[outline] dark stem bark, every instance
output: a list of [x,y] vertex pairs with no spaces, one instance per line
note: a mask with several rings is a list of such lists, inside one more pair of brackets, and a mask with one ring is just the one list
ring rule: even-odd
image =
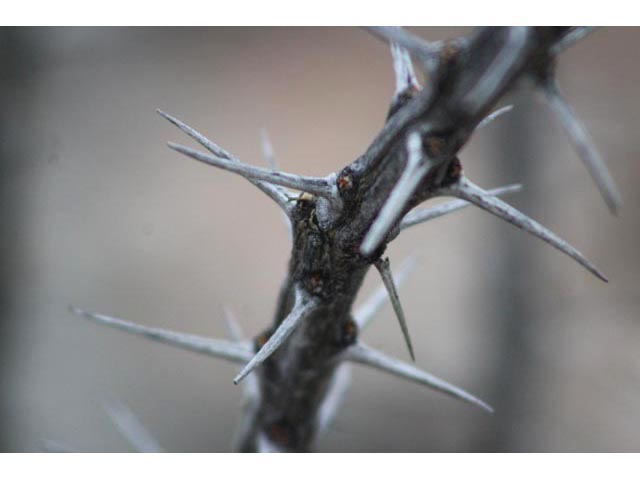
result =
[[383,254],[387,243],[398,234],[397,225],[378,249],[366,258],[360,252],[361,243],[399,178],[407,163],[406,138],[412,130],[421,133],[423,151],[438,162],[438,168],[424,178],[406,206],[404,213],[432,196],[434,191],[459,178],[462,171],[457,155],[477,125],[503,96],[524,77],[539,78],[553,66],[549,48],[567,32],[564,28],[483,28],[476,31],[467,39],[447,43],[440,53],[439,66],[423,91],[407,91],[393,106],[381,132],[362,156],[337,174],[336,185],[342,201],[339,209],[326,205],[324,200],[304,194],[297,200],[293,215],[293,247],[287,276],[279,298],[273,326],[256,339],[256,352],[288,314],[294,303],[294,290],[297,286],[319,300],[319,305],[284,344],[257,370],[261,393],[250,431],[240,448],[245,451],[260,451],[259,442],[266,439],[276,449],[286,451],[304,451],[310,448],[317,430],[317,413],[326,393],[329,381],[341,359],[341,353],[357,339],[357,329],[349,312],[368,268]]

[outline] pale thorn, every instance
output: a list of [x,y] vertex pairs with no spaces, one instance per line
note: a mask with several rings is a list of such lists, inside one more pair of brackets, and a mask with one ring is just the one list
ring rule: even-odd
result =
[[[456,200],[448,201],[432,207],[419,209],[410,211],[402,220],[399,227],[401,231],[412,226],[423,223],[460,210],[465,208],[471,205],[468,201],[456,199]],[[492,189],[487,191],[488,195],[499,196],[519,192],[523,189],[521,184],[515,184]]]
[[360,343],[349,347],[345,353],[344,359],[353,362],[372,367],[399,377],[428,387],[468,403],[479,407],[488,412],[493,413],[492,407],[464,390],[449,383],[429,373],[419,369],[415,366],[389,356],[364,344]]
[[440,193],[457,197],[467,201],[490,213],[535,236],[569,256],[603,281],[608,282],[607,278],[575,248],[548,229],[537,222],[511,206],[477,186],[461,175],[459,182],[441,189]]
[[181,130],[216,156],[234,161],[238,161],[227,151],[196,130],[175,117],[157,108],[156,112],[175,126]]
[[288,237],[291,242],[293,242],[293,229],[290,218],[289,218],[288,214],[283,212],[282,215],[282,221],[287,231]]
[[278,167],[273,147],[266,129],[262,128],[260,132],[260,141],[262,153],[265,160],[270,168],[274,170],[278,170]]
[[561,94],[553,79],[541,85],[542,90],[549,106],[560,122],[574,148],[592,177],[611,212],[617,215],[622,205],[622,199],[617,187],[604,161],[597,150],[585,128],[575,114],[573,110]]
[[[267,164],[272,169],[276,171],[278,167],[273,147],[266,129],[262,129],[260,133],[261,147],[263,155]],[[293,229],[289,212],[284,212],[283,217],[283,221],[288,232],[290,241],[293,239]],[[279,186],[273,186],[279,189],[289,198],[294,196],[291,192]]]
[[433,72],[436,67],[439,53],[442,47],[442,42],[430,42],[408,32],[401,27],[395,26],[368,26],[363,28],[370,33],[386,42],[390,44],[394,43],[408,51],[421,61],[424,66],[429,72]]
[[513,109],[513,105],[507,105],[496,110],[492,112],[482,119],[477,126],[478,129],[485,127],[503,115],[509,112]]
[[330,385],[317,414],[317,428],[315,437],[317,441],[327,433],[334,421],[343,404],[351,384],[351,366],[342,362],[336,369],[331,380]]
[[599,27],[593,26],[577,26],[571,30],[560,40],[551,47],[550,52],[553,55],[557,55],[574,44],[581,40],[588,35],[596,30]]
[[[184,132],[199,143],[214,155],[220,158],[241,164],[239,160],[230,153],[216,144],[194,129],[178,119],[158,109],[157,113]],[[278,186],[259,180],[248,178],[248,180],[261,190],[275,202],[284,212],[288,218],[291,208],[289,199],[285,192]]]
[[262,364],[266,360],[284,343],[311,311],[315,309],[317,305],[317,299],[311,297],[298,287],[296,289],[294,306],[287,316],[280,324],[264,345],[260,349],[250,360],[241,371],[233,380],[234,384],[238,384],[243,378]]
[[405,208],[407,203],[432,165],[432,161],[428,158],[423,159],[420,133],[414,132],[407,137],[407,159],[405,168],[368,232],[365,236],[360,248],[361,253],[365,256],[371,255],[385,239]]
[[246,444],[253,431],[260,402],[261,397],[258,377],[255,371],[246,376],[242,384],[242,403],[243,411],[242,415],[232,439],[232,446],[234,451],[241,451]]
[[86,311],[70,305],[70,312],[100,324],[118,329],[131,334],[141,336],[162,343],[186,350],[239,363],[243,363],[251,359],[253,353],[243,345],[231,341],[210,338],[141,325],[117,318]]
[[267,435],[263,432],[259,432],[256,437],[256,447],[257,453],[279,453],[283,452],[279,445],[269,439]]
[[160,453],[164,451],[158,441],[153,437],[139,420],[133,413],[128,406],[121,402],[117,401],[111,401],[102,406],[115,426],[124,437],[138,452],[147,453]]
[[396,86],[395,88],[394,99],[408,89],[420,89],[420,85],[413,69],[413,66],[409,52],[395,43],[391,43],[390,49],[392,54]]
[[235,342],[240,343],[244,341],[244,334],[240,325],[231,309],[225,306],[223,308],[223,317],[226,329],[230,338]]
[[465,110],[468,115],[477,115],[484,106],[495,94],[500,88],[502,84],[508,81],[510,73],[521,54],[523,49],[527,44],[527,39],[529,35],[529,27],[515,26],[517,27],[508,27],[507,38],[503,46],[479,80],[469,89],[462,100]]
[[172,149],[182,154],[204,163],[226,170],[252,180],[261,181],[298,190],[312,194],[329,198],[333,197],[334,189],[327,177],[314,177],[298,175],[257,167],[243,163],[235,162],[213,155],[204,153],[169,141],[168,146]]
[[[370,324],[377,314],[386,303],[389,297],[386,287],[383,282],[356,310],[353,315],[354,321],[358,327],[359,334]],[[393,276],[394,284],[399,288],[405,281],[408,277],[410,273],[414,270],[417,263],[416,254],[412,254],[406,258],[395,272]]]
[[[231,339],[236,342],[241,343],[245,343],[245,336],[240,325],[232,311],[226,305],[224,308],[224,319],[227,330]],[[243,391],[244,402],[247,403],[255,402],[259,397],[259,389],[257,377],[252,373],[247,377],[243,383],[244,390]],[[246,342],[248,348],[253,348],[252,343]]]
[[390,263],[388,257],[384,259],[378,259],[374,264],[379,272],[387,292],[402,331],[403,336],[411,358],[415,363],[415,356],[403,309],[399,299],[396,287],[394,283],[390,267]]
[[247,395],[247,384],[251,381],[257,383],[257,379],[255,378],[255,374],[250,374],[245,380],[244,384],[243,405],[243,411],[235,431],[232,438],[232,449],[237,452],[242,451],[247,444],[251,439],[255,424],[259,405],[259,396],[253,397]]

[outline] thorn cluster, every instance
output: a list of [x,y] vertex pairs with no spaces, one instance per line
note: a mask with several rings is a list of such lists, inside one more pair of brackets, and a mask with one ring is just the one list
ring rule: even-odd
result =
[[[371,367],[441,392],[492,413],[491,407],[471,394],[435,376],[365,345],[358,338],[389,298],[411,357],[415,361],[414,351],[397,288],[416,264],[411,256],[393,276],[388,258],[381,257],[388,243],[403,230],[474,205],[545,241],[606,282],[606,277],[575,248],[548,229],[498,198],[521,190],[521,185],[510,185],[486,191],[469,180],[463,172],[457,153],[475,130],[484,127],[514,108],[510,105],[495,110],[495,106],[520,78],[532,78],[567,134],[612,212],[617,213],[622,203],[617,187],[586,131],[560,92],[551,74],[554,57],[592,31],[589,27],[543,31],[525,27],[479,29],[474,35],[445,42],[428,42],[398,27],[370,27],[366,30],[390,44],[396,86],[387,123],[364,154],[343,170],[318,178],[279,171],[267,132],[261,132],[261,145],[268,169],[247,164],[178,119],[158,109],[158,113],[202,146],[208,153],[170,142],[169,148],[201,162],[246,178],[276,203],[282,211],[293,242],[292,262],[278,304],[274,326],[254,344],[247,341],[231,311],[224,309],[224,318],[231,340],[215,339],[151,327],[71,307],[72,312],[88,320],[162,343],[244,365],[232,382],[245,382],[244,417],[236,438],[238,450],[277,451],[307,448],[329,429],[350,384],[349,362]],[[160,447],[123,404],[113,404],[106,408],[114,423],[139,451],[161,451]],[[350,308],[366,271],[373,264],[379,273],[383,284],[351,314]],[[337,347],[322,336],[341,327],[348,340]],[[446,196],[457,199],[426,208],[414,208],[426,200]],[[413,55],[428,80],[422,88],[413,69]],[[286,416],[295,409],[299,425]],[[310,418],[302,419],[299,412],[307,407]]]

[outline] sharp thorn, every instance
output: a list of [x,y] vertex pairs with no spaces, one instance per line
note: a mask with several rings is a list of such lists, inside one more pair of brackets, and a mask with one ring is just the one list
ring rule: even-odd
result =
[[392,228],[402,214],[411,197],[430,168],[432,163],[429,158],[423,161],[420,133],[414,132],[407,137],[407,162],[404,170],[369,230],[365,236],[360,249],[363,256],[369,256],[383,243]]
[[337,368],[333,375],[327,392],[317,414],[317,422],[316,439],[323,437],[332,425],[343,404],[351,384],[351,365],[342,362]]
[[268,166],[273,170],[277,170],[277,163],[273,147],[266,129],[262,129],[260,132],[261,147],[263,155]]
[[391,374],[398,377],[409,380],[440,392],[481,408],[489,413],[493,413],[493,408],[483,401],[460,388],[453,385],[427,372],[423,371],[412,365],[395,358],[389,356],[379,351],[360,343],[352,346],[346,352],[345,359],[357,363],[372,367]]
[[521,62],[522,54],[527,45],[530,32],[530,27],[514,26],[507,29],[505,40],[502,47],[485,72],[472,87],[468,89],[462,100],[467,115],[478,115],[486,104],[491,101],[512,76],[515,70],[522,67]]
[[487,115],[484,119],[480,121],[477,127],[479,129],[485,127],[503,115],[513,110],[513,105],[507,105],[496,110]]
[[485,191],[462,176],[458,183],[442,189],[442,192],[465,200],[492,214],[537,237],[569,256],[603,281],[608,282],[607,278],[589,261],[576,249],[567,242],[559,237],[554,233],[537,222],[501,200]]
[[547,103],[560,122],[569,139],[598,188],[610,211],[617,215],[622,205],[622,198],[614,180],[607,167],[586,130],[570,106],[561,94],[553,79],[542,85]]
[[180,120],[165,112],[157,108],[156,112],[161,116],[177,127],[205,148],[218,157],[234,161],[238,161],[231,154],[210,140],[202,134],[193,128],[189,126]]
[[405,49],[397,44],[392,42],[390,47],[392,56],[394,69],[396,86],[394,95],[394,99],[409,89],[420,89],[420,85],[413,69],[413,66],[409,52]]
[[591,26],[578,26],[572,28],[564,37],[551,47],[550,52],[554,56],[559,54],[579,41],[596,30],[599,27]]
[[371,26],[362,28],[378,38],[390,44],[395,44],[403,48],[419,59],[425,69],[429,72],[433,72],[436,67],[439,53],[442,47],[442,42],[429,42],[419,37],[412,34],[400,27],[394,26]]
[[[219,146],[194,129],[178,119],[158,109],[157,112],[164,118],[184,132],[203,146],[214,155],[222,159],[242,165],[240,161],[230,153]],[[258,180],[245,175],[248,180],[255,185],[279,205],[288,219],[290,212],[290,205],[288,204],[286,195],[282,188],[276,185],[271,184],[265,181]]]
[[83,310],[70,305],[70,311],[75,314],[84,318],[100,324],[121,330],[125,332],[186,350],[240,363],[248,361],[253,354],[240,344],[223,340],[209,338],[141,325],[121,319]]
[[[356,310],[353,315],[355,321],[358,326],[358,331],[361,332],[368,326],[389,298],[386,287],[383,282]],[[393,277],[394,284],[399,288],[414,269],[417,263],[416,254],[412,254],[404,260],[394,274]]]
[[233,380],[234,384],[238,384],[239,382],[271,356],[289,337],[300,324],[316,306],[317,302],[314,298],[309,298],[301,289],[297,289],[295,304],[291,311],[287,316],[280,324],[276,330],[258,352],[254,355],[237,376]]
[[228,334],[232,341],[240,343],[244,340],[244,335],[241,327],[231,309],[225,306],[223,309],[223,315],[224,321]]
[[148,431],[130,409],[130,408],[123,403],[118,401],[111,401],[103,405],[104,409],[113,423],[119,431],[138,452],[147,453],[159,453],[165,451],[159,443]]
[[390,299],[392,305],[402,331],[403,336],[412,360],[415,362],[415,356],[406,320],[393,279],[391,272],[389,258],[378,259],[374,264],[379,272]]
[[233,161],[213,155],[197,151],[179,144],[169,142],[168,146],[172,149],[182,154],[206,164],[210,165],[235,173],[251,180],[260,181],[291,188],[317,195],[331,198],[333,194],[333,189],[329,182],[326,178],[302,176],[271,170]]
[[[402,220],[400,224],[400,231],[415,225],[423,223],[458,211],[467,207],[472,204],[466,201],[460,199],[442,203],[432,207],[415,210],[410,211]],[[500,196],[519,192],[523,189],[521,184],[515,184],[488,190],[487,193],[494,196]]]

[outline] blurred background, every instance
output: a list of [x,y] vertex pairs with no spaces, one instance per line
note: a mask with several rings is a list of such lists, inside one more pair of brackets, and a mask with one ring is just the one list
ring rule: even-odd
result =
[[[258,134],[266,127],[283,170],[322,176],[351,162],[364,151],[384,121],[394,82],[388,48],[362,30],[347,28],[0,28],[0,211],[3,219],[0,237],[0,449],[4,451],[42,451],[47,440],[81,451],[130,451],[104,411],[105,402],[116,400],[126,403],[168,451],[230,451],[232,433],[239,420],[241,391],[230,381],[240,367],[140,339],[87,322],[68,313],[71,304],[145,324],[223,338],[222,307],[232,308],[246,332],[253,336],[269,324],[291,247],[277,207],[245,180],[182,157],[165,147],[168,139],[193,144],[153,111],[158,107],[181,118],[248,163],[263,165]],[[477,134],[460,155],[468,176],[485,188],[521,181],[526,189],[508,200],[571,242],[611,278],[607,285],[544,243],[474,208],[410,229],[388,249],[394,265],[413,252],[419,252],[419,266],[400,291],[414,341],[418,365],[485,399],[497,409],[493,417],[442,395],[361,367],[354,367],[353,386],[331,432],[320,445],[320,451],[640,451],[640,187],[639,139],[640,115],[640,29],[603,28],[563,55],[557,72],[565,93],[586,125],[622,190],[626,206],[619,218],[612,217],[553,116],[527,88],[507,99],[516,109]],[[406,351],[391,309],[387,306],[365,337],[369,344],[406,359]],[[434,41],[466,33],[469,28],[412,28],[414,32]],[[371,271],[360,299],[379,284]]]

